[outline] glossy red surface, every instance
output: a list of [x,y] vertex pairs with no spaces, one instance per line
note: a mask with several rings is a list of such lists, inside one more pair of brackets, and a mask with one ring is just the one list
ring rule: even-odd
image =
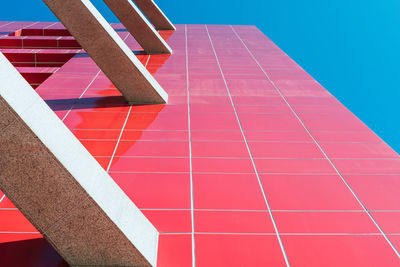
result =
[[[160,232],[158,266],[177,267],[198,266],[372,266],[399,266],[400,162],[400,157],[366,126],[256,28],[252,26],[177,25],[177,32],[160,32],[175,52],[171,55],[145,55],[134,40],[120,24],[112,24],[139,59],[169,94],[169,105],[128,105],[113,85],[86,54],[79,50],[72,51],[78,53],[47,78],[36,90],[75,135]],[[66,266],[61,258],[7,198],[0,192],[0,266]],[[0,37],[0,49],[8,51],[9,57],[33,65],[35,55],[43,56],[43,61],[60,59],[73,52],[65,48],[77,45],[59,23],[15,22],[0,22],[0,32],[15,35]],[[55,46],[52,36],[62,36],[57,48],[45,49],[41,46]],[[22,40],[41,48],[22,50]],[[22,73],[34,70],[20,69]]]

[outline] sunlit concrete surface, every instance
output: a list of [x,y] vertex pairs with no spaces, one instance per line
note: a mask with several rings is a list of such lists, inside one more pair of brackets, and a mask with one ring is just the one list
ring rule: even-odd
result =
[[168,95],[158,83],[139,61],[128,47],[92,4],[89,0],[43,0],[47,5],[101,69],[113,83],[126,99],[130,103],[138,103],[142,104],[157,103],[166,103],[168,99]]
[[142,213],[105,171],[4,56],[0,53],[0,129],[0,188],[25,216],[71,266],[150,266],[156,264],[159,233]]

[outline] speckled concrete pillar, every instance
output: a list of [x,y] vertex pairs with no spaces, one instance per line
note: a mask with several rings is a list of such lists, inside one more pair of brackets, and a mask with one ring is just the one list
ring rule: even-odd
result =
[[167,44],[153,27],[147,20],[140,11],[133,3],[131,0],[104,0],[104,1],[130,33],[148,54],[171,54],[172,51],[168,44]]
[[135,3],[139,8],[146,16],[149,20],[155,27],[158,30],[173,30],[177,29],[175,27],[169,20],[162,11],[156,4],[153,0],[134,0]]
[[43,0],[46,4],[75,38],[84,49],[127,100],[129,103],[148,104],[166,103],[168,99],[168,95],[133,53],[92,4],[89,0]]
[[97,162],[2,54],[0,53],[0,127],[0,188],[69,264],[73,266],[156,266],[158,239],[159,233]]

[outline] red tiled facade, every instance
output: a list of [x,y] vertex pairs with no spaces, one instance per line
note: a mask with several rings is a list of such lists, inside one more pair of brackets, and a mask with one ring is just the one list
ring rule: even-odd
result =
[[[67,126],[160,232],[158,266],[198,266],[400,266],[400,157],[366,126],[255,27],[249,26],[177,25],[176,32],[160,31],[161,35],[173,49],[173,55],[145,55],[132,37],[120,24],[111,24],[170,96],[168,105],[128,105],[115,87],[59,23],[35,22],[0,22],[0,49]],[[62,259],[0,191],[0,266],[67,266]]]

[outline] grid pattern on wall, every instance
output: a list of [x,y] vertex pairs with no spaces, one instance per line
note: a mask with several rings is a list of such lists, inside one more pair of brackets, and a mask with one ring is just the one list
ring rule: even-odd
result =
[[[118,91],[87,55],[81,50],[35,89],[161,233],[157,266],[400,266],[400,157],[365,125],[257,29],[252,26],[178,25],[176,32],[160,31],[161,35],[173,49],[173,55],[145,55],[133,38],[120,24],[111,24],[170,96],[168,105],[127,105]],[[6,197],[0,192],[0,264],[54,266],[65,264],[62,260]],[[0,33],[6,35],[23,28],[64,30],[60,23],[0,22]]]

